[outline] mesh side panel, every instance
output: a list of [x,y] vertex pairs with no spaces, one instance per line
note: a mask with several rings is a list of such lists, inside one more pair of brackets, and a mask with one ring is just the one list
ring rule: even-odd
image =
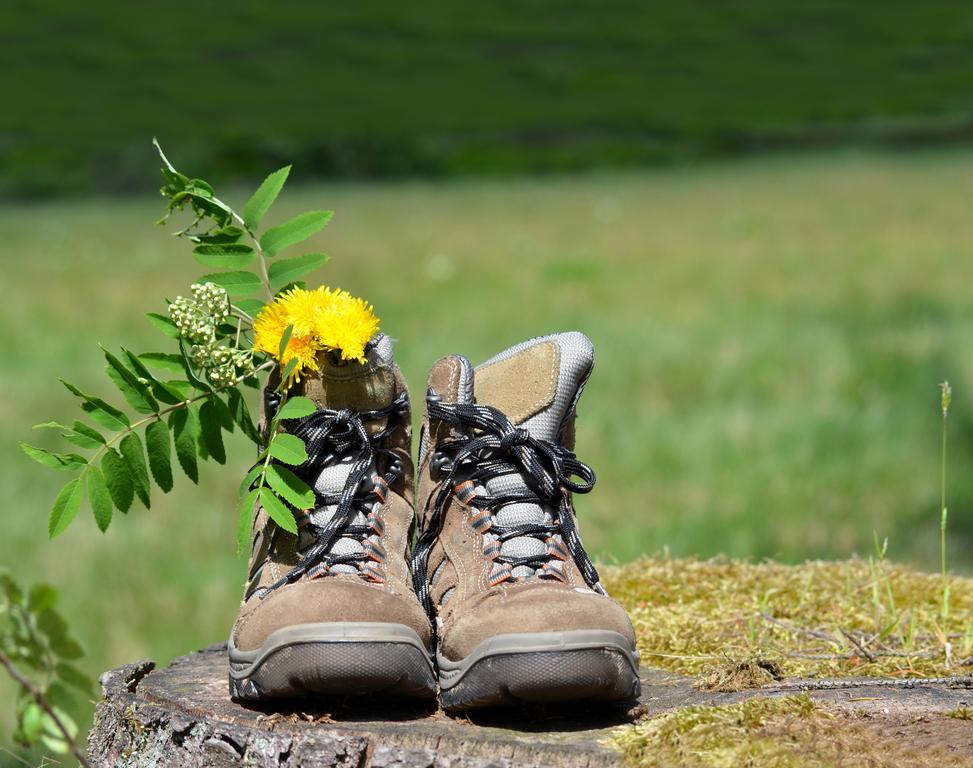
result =
[[432,575],[430,579],[430,584],[435,585],[442,574],[445,568],[447,561],[448,560],[444,559],[435,570]]
[[382,365],[391,365],[393,358],[392,339],[383,333],[381,333],[372,339],[374,344],[373,348],[369,351],[366,357],[369,364],[377,366]]
[[[315,490],[323,494],[336,494],[342,491],[351,471],[353,460],[349,457],[340,463],[327,466],[322,469],[314,484]],[[364,550],[360,542],[356,538],[345,537],[337,539],[331,549],[334,554],[339,555],[361,554]],[[337,505],[329,505],[316,509],[309,517],[315,525],[325,525],[332,517],[337,509]],[[339,564],[333,567],[334,572],[355,574],[359,571],[354,564]],[[367,525],[367,519],[360,511],[353,520],[353,525]]]
[[590,340],[581,332],[567,332],[534,338],[509,348],[482,364],[484,366],[507,359],[537,344],[552,341],[559,347],[560,359],[558,382],[554,401],[550,406],[526,421],[523,426],[535,437],[554,441],[562,421],[573,401],[579,387],[584,381],[593,365],[594,359],[594,351]]

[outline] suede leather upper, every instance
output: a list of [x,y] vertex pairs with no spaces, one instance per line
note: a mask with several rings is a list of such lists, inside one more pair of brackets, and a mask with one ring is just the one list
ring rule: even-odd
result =
[[[261,598],[260,591],[288,573],[299,560],[295,537],[278,528],[263,510],[258,508],[255,515],[253,548],[244,600],[232,631],[233,646],[244,651],[259,648],[269,635],[278,629],[299,624],[330,622],[369,622],[400,623],[412,628],[425,644],[431,644],[431,625],[413,590],[408,560],[415,519],[412,505],[413,487],[413,468],[411,456],[411,424],[408,415],[386,440],[386,445],[395,450],[404,468],[403,475],[392,486],[376,513],[385,525],[380,542],[387,556],[381,566],[383,583],[373,583],[353,574],[337,574],[311,580],[306,577],[278,588]],[[302,382],[300,391],[323,407],[361,411],[385,407],[407,388],[395,364],[365,366],[357,364],[334,366],[321,361],[321,371]]]
[[[470,523],[471,510],[452,494],[447,503],[441,531],[431,550],[427,569],[437,622],[438,649],[447,658],[455,662],[469,654],[481,641],[502,634],[598,629],[618,632],[635,648],[635,634],[627,614],[614,600],[590,589],[573,560],[564,562],[564,581],[536,578],[490,586],[489,576],[495,562],[483,552],[484,538]],[[518,425],[552,402],[553,390],[550,379],[558,369],[557,349],[542,341],[510,357],[475,370],[473,389],[476,402],[500,408]],[[427,413],[422,423],[428,442],[418,474],[417,509],[421,526],[429,524],[433,501],[439,489],[431,468],[431,458],[440,442],[453,436],[447,424],[430,424]],[[429,374],[428,387],[445,402],[458,402],[465,361],[457,357],[445,357],[436,363]],[[574,415],[572,411],[561,430],[560,441],[570,447],[574,437]]]

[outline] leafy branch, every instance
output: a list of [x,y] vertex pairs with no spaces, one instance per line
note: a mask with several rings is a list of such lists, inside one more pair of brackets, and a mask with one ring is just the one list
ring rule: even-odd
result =
[[[154,140],[162,162],[163,186],[160,191],[167,201],[163,224],[180,210],[192,213],[191,223],[173,234],[191,241],[196,262],[215,271],[205,274],[192,286],[192,297],[179,297],[168,303],[168,314],[149,312],[148,320],[177,346],[174,351],[135,353],[123,348],[117,355],[103,348],[107,375],[128,406],[123,409],[62,380],[90,421],[77,419],[69,426],[53,421],[36,426],[58,430],[65,442],[91,453],[57,452],[22,442],[24,453],[44,466],[74,473],[53,501],[48,528],[51,538],[63,532],[77,515],[85,496],[100,530],[106,531],[116,510],[127,514],[136,498],[149,509],[153,484],[167,494],[174,487],[172,453],[188,479],[198,483],[200,460],[227,461],[223,435],[238,429],[260,447],[257,472],[241,493],[242,503],[258,501],[285,530],[296,532],[293,515],[286,505],[305,510],[313,504],[313,491],[279,463],[287,463],[289,436],[277,434],[280,414],[313,409],[313,404],[290,405],[285,392],[277,418],[262,432],[253,421],[241,388],[261,386],[260,377],[279,367],[275,359],[254,349],[254,322],[267,301],[300,284],[298,280],[326,263],[328,256],[312,253],[290,258],[276,258],[286,249],[302,242],[324,228],[333,214],[329,211],[308,211],[261,231],[261,224],[289,177],[290,165],[271,173],[244,205],[242,215],[217,196],[209,182],[179,173]],[[279,370],[279,379],[286,382],[297,360]],[[289,328],[276,358],[284,359]]]
[[[92,691],[91,683],[71,662],[82,656],[82,649],[71,636],[64,620],[55,609],[58,594],[52,587],[43,584],[35,586],[27,595],[7,571],[0,571],[0,665],[18,686],[16,741],[27,747],[39,743],[55,753],[72,753],[82,766],[90,766],[77,740],[78,727],[65,710],[74,703],[67,687],[72,687],[89,697]],[[34,678],[28,675],[20,666],[33,670]]]

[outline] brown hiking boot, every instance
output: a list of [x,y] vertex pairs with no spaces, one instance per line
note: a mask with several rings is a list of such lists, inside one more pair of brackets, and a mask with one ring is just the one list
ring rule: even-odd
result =
[[637,697],[640,691],[634,631],[625,611],[605,593],[578,536],[570,494],[591,490],[595,474],[573,454],[575,407],[593,365],[593,348],[583,333],[565,333],[529,340],[502,353],[475,369],[464,356],[443,357],[431,370],[422,438],[417,509],[422,527],[413,562],[416,588],[428,612],[436,618],[440,702],[445,709],[465,709],[524,701],[623,700]]
[[[256,512],[252,553],[243,604],[229,639],[229,685],[232,698],[250,700],[318,694],[340,695],[379,692],[414,697],[435,696],[431,625],[415,594],[408,564],[408,549],[414,529],[412,499],[411,422],[408,392],[392,357],[391,341],[383,335],[374,338],[365,363],[335,365],[322,356],[319,372],[300,383],[298,392],[314,400],[320,409],[309,416],[284,423],[288,431],[305,441],[309,458],[296,472],[317,492],[316,510],[298,514],[299,536],[284,533],[261,508]],[[274,396],[268,388],[264,409],[275,409]]]

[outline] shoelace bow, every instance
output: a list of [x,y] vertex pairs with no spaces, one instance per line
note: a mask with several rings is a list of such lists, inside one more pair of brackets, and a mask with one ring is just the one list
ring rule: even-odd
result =
[[[452,495],[476,511],[471,521],[476,527],[477,519],[490,519],[489,531],[498,537],[497,548],[505,541],[519,536],[548,537],[559,533],[589,587],[603,593],[597,571],[583,548],[570,502],[570,493],[587,493],[593,488],[596,478],[593,470],[562,445],[533,437],[526,429],[515,427],[505,414],[490,406],[470,404],[447,404],[431,393],[427,398],[427,411],[430,422],[439,421],[454,425],[464,436],[441,443],[430,460],[438,474],[439,490],[434,498],[431,516],[417,543],[412,564],[416,591],[429,615],[434,612],[428,577],[428,557],[443,525],[445,510]],[[530,503],[557,509],[552,523],[511,526],[500,526],[491,516],[504,507],[516,503]],[[473,490],[484,487],[489,479],[517,473],[525,482],[526,489],[492,495]],[[542,565],[552,557],[550,553],[518,558],[504,556],[495,551],[494,558],[512,567]]]
[[[308,460],[294,472],[313,488],[321,471],[347,457],[353,457],[352,467],[340,493],[326,494],[315,491],[315,509],[336,505],[333,515],[324,525],[316,525],[309,516],[305,518],[303,528],[311,532],[316,541],[304,553],[300,561],[285,576],[259,592],[261,599],[283,585],[295,582],[310,571],[324,576],[333,565],[366,561],[371,557],[365,552],[336,555],[330,551],[339,538],[352,537],[361,540],[371,533],[381,532],[381,521],[377,519],[370,525],[353,524],[364,503],[374,500],[375,488],[368,471],[376,459],[383,456],[389,458],[386,470],[378,480],[388,488],[404,474],[401,460],[394,450],[380,445],[406,417],[409,406],[407,393],[402,392],[390,405],[382,409],[360,412],[322,408],[302,419],[285,422],[287,431],[305,441]],[[364,424],[386,419],[385,427],[371,435]],[[379,493],[379,501],[385,494]]]

